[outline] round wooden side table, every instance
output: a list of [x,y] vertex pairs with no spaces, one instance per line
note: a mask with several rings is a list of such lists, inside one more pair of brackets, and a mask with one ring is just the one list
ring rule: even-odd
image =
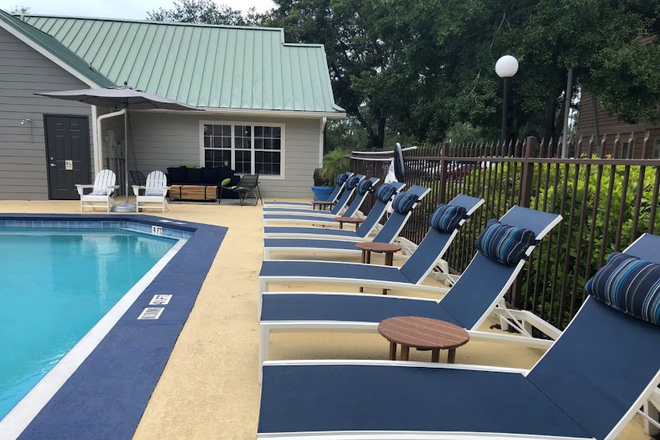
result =
[[[393,254],[401,250],[402,249],[400,245],[392,243],[370,242],[362,242],[356,243],[356,247],[362,251],[362,263],[371,264],[371,253],[373,252],[385,254],[385,265],[392,266],[393,264]],[[383,289],[383,295],[386,295],[388,289]],[[360,292],[363,292],[363,287],[360,287]]]
[[379,333],[390,342],[389,359],[396,360],[397,343],[401,345],[401,360],[408,360],[410,347],[422,350],[432,350],[432,362],[439,362],[439,353],[442,348],[448,350],[448,363],[454,363],[456,349],[469,341],[469,335],[465,329],[447,322],[430,318],[410,316],[403,316],[385,319],[378,326]]
[[351,224],[355,224],[355,230],[357,230],[360,224],[365,220],[364,218],[352,217],[336,217],[333,219],[339,222],[339,228],[343,230],[343,224],[346,223]]

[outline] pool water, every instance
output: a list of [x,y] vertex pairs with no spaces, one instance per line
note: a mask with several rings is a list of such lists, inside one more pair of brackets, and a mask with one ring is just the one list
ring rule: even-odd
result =
[[118,301],[137,282],[171,249],[177,240],[118,230],[89,231],[73,230],[3,230],[0,234],[0,420],[4,417],[29,391]]

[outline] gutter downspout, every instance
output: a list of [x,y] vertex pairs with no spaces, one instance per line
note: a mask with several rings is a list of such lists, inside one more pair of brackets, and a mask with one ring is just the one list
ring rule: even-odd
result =
[[322,167],[324,152],[324,145],[325,131],[327,123],[327,117],[323,117],[320,121],[320,125],[319,148],[319,167]]
[[[97,168],[96,173],[102,169],[102,121],[106,119],[126,114],[127,109],[122,109],[122,110],[102,115],[96,118],[96,133],[97,139],[95,144],[98,144],[98,148],[95,148],[95,165]],[[96,113],[96,106],[92,106],[92,110],[94,116]]]

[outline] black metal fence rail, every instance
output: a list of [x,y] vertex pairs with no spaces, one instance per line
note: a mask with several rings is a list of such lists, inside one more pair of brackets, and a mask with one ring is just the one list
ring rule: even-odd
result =
[[[539,144],[535,138],[528,138],[523,142],[512,142],[507,145],[425,146],[405,153],[406,184],[431,187],[431,191],[402,232],[403,236],[418,244],[428,230],[428,217],[438,204],[447,202],[460,193],[483,198],[486,202],[461,231],[445,258],[454,270],[462,272],[474,254],[474,241],[489,219],[500,217],[515,204],[562,215],[563,220],[543,241],[535,251],[513,288],[507,294],[507,300],[515,307],[531,311],[562,329],[576,312],[584,298],[584,283],[604,263],[610,252],[623,250],[642,234],[660,232],[658,209],[660,178],[660,159],[597,158],[595,141],[579,142],[570,150],[583,152],[579,158],[558,159],[562,146]],[[389,165],[388,156],[356,151],[351,160],[353,171],[384,179]],[[654,141],[647,136],[643,139],[627,138],[628,148],[641,148],[641,157],[649,157]],[[598,147],[600,151],[613,151],[611,157],[617,157],[622,144],[620,136],[608,141],[605,137]],[[605,142],[612,142],[606,150]]]

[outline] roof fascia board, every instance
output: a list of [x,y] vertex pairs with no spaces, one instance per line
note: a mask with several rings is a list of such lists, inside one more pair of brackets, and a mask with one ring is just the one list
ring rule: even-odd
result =
[[45,14],[25,14],[25,18],[47,18],[88,21],[89,20],[109,22],[120,22],[144,24],[153,24],[167,26],[201,27],[208,28],[240,29],[244,30],[265,31],[275,31],[283,33],[283,28],[250,26],[218,25],[199,23],[166,22],[162,21],[125,19],[121,18],[95,17],[89,17]]
[[94,88],[100,88],[100,86],[76,70],[71,67],[53,54],[6,22],[0,19],[0,26],[5,30],[36,51],[84,83]]
[[205,109],[199,112],[195,112],[179,110],[166,110],[162,109],[140,110],[140,112],[163,113],[189,115],[229,115],[276,118],[281,117],[296,118],[317,119],[326,118],[336,120],[347,118],[345,113],[325,112],[293,111],[265,110],[228,109],[214,109]]

